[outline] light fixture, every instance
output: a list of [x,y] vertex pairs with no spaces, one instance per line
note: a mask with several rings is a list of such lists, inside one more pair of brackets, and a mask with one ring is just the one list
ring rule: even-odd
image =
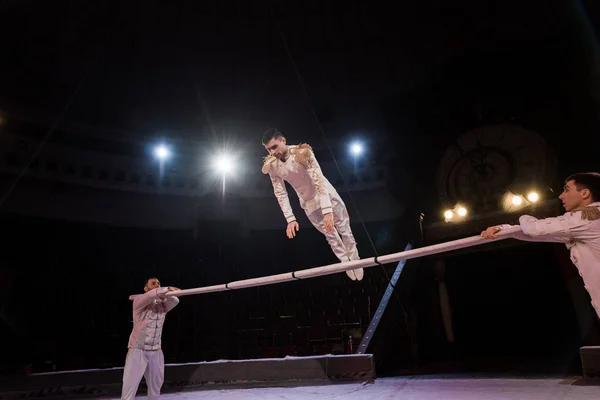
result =
[[533,191],[529,193],[527,197],[528,200],[533,203],[537,202],[539,199],[539,195],[537,192]]
[[228,175],[232,173],[235,169],[235,165],[234,160],[230,157],[224,154],[215,157],[213,161],[213,168],[219,173],[223,175]]
[[160,160],[164,160],[168,157],[170,153],[168,148],[164,145],[157,145],[154,151],[155,156]]
[[502,203],[502,209],[506,212],[516,212],[530,205],[531,204],[523,195],[519,194],[512,193],[511,191],[507,191],[504,196]]
[[363,153],[363,146],[361,143],[357,142],[353,142],[350,146],[350,151],[353,156],[357,156]]
[[459,222],[464,221],[468,213],[468,211],[466,207],[460,204],[456,204],[452,209],[447,209],[444,213],[445,222]]

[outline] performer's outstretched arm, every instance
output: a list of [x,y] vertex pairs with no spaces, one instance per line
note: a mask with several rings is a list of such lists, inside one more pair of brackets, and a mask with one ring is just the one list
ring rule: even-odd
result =
[[289,223],[295,221],[296,219],[293,212],[286,189],[284,180],[280,177],[270,172],[269,174],[273,187],[275,195],[286,220]]
[[582,219],[581,211],[569,212],[561,216],[538,220],[537,218],[527,215],[521,216],[519,220],[521,228],[524,234],[538,241],[555,242],[566,243],[572,240],[582,240],[591,239],[593,234],[598,233],[587,229],[591,221]]
[[163,298],[165,293],[170,289],[167,287],[158,287],[158,288],[150,290],[143,294],[139,295],[130,296],[130,299],[133,300],[133,308],[136,310],[140,309],[148,305],[153,301],[158,298]]
[[[582,218],[582,211],[576,211],[574,212],[568,212],[562,216],[539,219],[529,215],[524,215],[519,218],[519,224],[523,234],[517,234],[515,238],[523,241],[546,242],[567,243],[573,240],[581,240],[592,239],[594,234],[599,234],[587,228],[591,221]],[[482,233],[482,236],[489,238],[494,238],[496,233],[503,228],[511,227],[509,224],[496,227],[492,227]]]
[[[165,294],[169,291],[179,290],[178,288],[172,287],[158,287],[140,295],[136,295],[130,296],[130,300],[133,300],[133,309],[138,310],[148,305],[156,299],[165,299]],[[175,307],[179,303],[179,299],[174,296],[168,296],[167,299],[167,311],[169,311]]]
[[179,298],[175,296],[167,296],[166,303],[165,307],[167,312],[171,311],[174,308],[179,304]]

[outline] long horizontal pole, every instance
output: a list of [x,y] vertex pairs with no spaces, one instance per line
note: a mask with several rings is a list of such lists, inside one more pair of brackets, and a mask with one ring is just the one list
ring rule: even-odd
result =
[[[179,297],[189,295],[209,293],[267,285],[278,283],[311,278],[333,274],[355,269],[372,267],[377,265],[390,263],[437,254],[479,245],[491,243],[491,241],[480,236],[473,236],[465,238],[409,250],[382,256],[340,263],[280,274],[231,282],[224,284],[166,292],[167,295]],[[522,233],[520,225],[499,231],[497,240],[512,238],[516,233]]]

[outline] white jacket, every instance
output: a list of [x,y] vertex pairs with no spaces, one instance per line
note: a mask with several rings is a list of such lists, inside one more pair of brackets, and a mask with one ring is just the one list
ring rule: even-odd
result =
[[539,242],[553,242],[564,243],[570,251],[571,259],[583,279],[586,289],[590,295],[592,304],[600,318],[600,217],[600,202],[595,202],[581,210],[568,212],[561,216],[553,218],[537,219],[528,215],[521,216],[519,222],[523,234],[515,236],[516,239]]
[[179,299],[174,296],[164,296],[169,287],[160,287],[151,290],[141,295],[130,296],[130,300],[133,300],[133,327],[128,344],[128,348],[137,348],[145,350],[157,350],[161,349],[161,340],[162,330],[165,319],[167,313],[179,304]]
[[317,210],[321,210],[322,214],[332,213],[332,204],[331,199],[340,195],[324,176],[311,148],[308,144],[289,145],[289,158],[284,162],[273,156],[266,156],[263,166],[262,172],[269,175],[273,186],[275,195],[286,220],[289,223],[296,220],[289,199],[284,181],[289,182],[296,192],[300,201],[301,206],[308,215]]

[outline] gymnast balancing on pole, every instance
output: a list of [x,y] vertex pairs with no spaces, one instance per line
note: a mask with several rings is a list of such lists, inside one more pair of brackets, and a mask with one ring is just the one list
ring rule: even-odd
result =
[[[314,227],[325,236],[333,252],[341,262],[358,260],[359,256],[355,239],[352,232],[348,212],[342,199],[335,189],[323,174],[312,150],[308,144],[288,145],[284,136],[279,130],[270,128],[263,135],[262,142],[269,154],[264,161],[262,172],[269,175],[273,186],[275,195],[288,224],[286,231],[288,238],[293,239],[300,228],[291,208],[285,185],[285,180],[295,189],[302,207]],[[363,280],[364,272],[362,268],[345,271],[351,280]]]
[[362,259],[349,260],[345,262],[300,270],[269,276],[248,279],[215,285],[167,292],[166,296],[181,296],[211,293],[260,286],[311,278],[342,272],[366,268],[384,264],[428,256],[485,244],[491,239],[504,240],[513,238],[521,240],[564,242],[571,251],[572,258],[584,279],[586,287],[598,312],[600,303],[600,202],[598,198],[600,191],[600,173],[585,173],[574,175],[567,179],[563,192],[560,196],[567,213],[561,217],[538,220],[530,216],[521,216],[519,225],[514,226],[506,225],[491,227],[479,235],[395,253]]
[[[562,216],[540,220],[528,215],[521,216],[519,220],[520,231],[513,238],[526,241],[564,243],[570,251],[572,261],[579,271],[598,317],[600,317],[600,173],[589,172],[574,174],[566,179],[563,191],[559,197],[566,211]],[[482,238],[495,239],[497,234],[506,228],[511,229],[515,227],[508,225],[492,226],[481,233]]]

